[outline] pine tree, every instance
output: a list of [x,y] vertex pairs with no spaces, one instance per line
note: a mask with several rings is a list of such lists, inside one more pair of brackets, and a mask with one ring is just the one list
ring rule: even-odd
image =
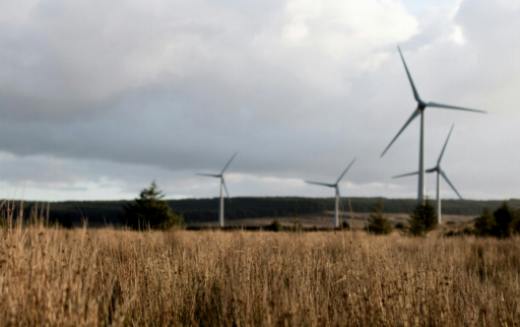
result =
[[129,227],[140,230],[148,228],[155,229],[166,229],[174,226],[178,226],[182,225],[182,217],[173,212],[165,200],[163,200],[164,195],[158,188],[155,182],[152,182],[150,186],[144,189],[140,192],[140,196],[124,208],[124,213],[127,224]]
[[477,235],[482,236],[488,236],[493,235],[495,228],[496,223],[494,218],[489,209],[484,209],[480,217],[476,218],[475,223],[475,231]]
[[393,228],[392,224],[388,219],[384,217],[384,206],[383,201],[379,201],[374,208],[373,212],[369,216],[368,226],[366,228],[368,232],[375,234],[388,234],[392,232]]
[[421,236],[434,229],[437,225],[437,216],[434,208],[428,200],[423,204],[419,204],[414,210],[408,221],[409,225],[409,232],[413,235],[417,236]]
[[513,214],[506,202],[504,202],[501,207],[497,209],[494,213],[495,223],[494,230],[493,234],[498,237],[505,238],[511,236],[512,232]]

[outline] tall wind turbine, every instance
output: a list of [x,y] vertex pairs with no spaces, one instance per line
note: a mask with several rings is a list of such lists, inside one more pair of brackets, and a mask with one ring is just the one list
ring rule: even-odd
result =
[[340,196],[339,183],[349,170],[356,160],[357,159],[353,159],[350,163],[344,170],[336,181],[335,183],[327,183],[311,181],[306,181],[306,183],[316,185],[328,187],[336,189],[335,190],[335,207],[334,224],[337,229],[339,226],[339,206]]
[[[436,164],[434,167],[426,170],[426,173],[436,173],[436,187],[437,207],[438,223],[440,224],[442,221],[442,212],[440,192],[440,178],[441,176],[457,195],[462,201],[462,197],[451,181],[449,179],[444,171],[441,166],[441,162],[445,152],[446,148],[454,127],[454,125],[452,125]],[[407,176],[418,175],[418,171],[413,173],[410,173],[396,176],[393,178],[398,178]]]
[[426,108],[436,108],[445,109],[466,111],[470,112],[485,113],[485,111],[450,105],[443,104],[435,102],[426,102],[421,99],[415,85],[400,48],[398,46],[398,51],[405,69],[408,79],[412,89],[414,98],[417,103],[417,107],[399,131],[384,150],[380,156],[383,157],[395,141],[414,119],[418,116],[420,117],[420,129],[419,152],[418,195],[417,197],[418,203],[423,203],[424,199],[424,189],[425,191],[424,178],[425,171],[424,168],[424,112]]
[[220,179],[220,196],[219,217],[219,223],[220,227],[224,227],[224,193],[225,191],[227,197],[229,197],[229,193],[225,182],[224,174],[238,153],[235,153],[228,161],[225,165],[224,167],[219,174],[202,173],[198,173],[197,175],[202,176],[211,177]]

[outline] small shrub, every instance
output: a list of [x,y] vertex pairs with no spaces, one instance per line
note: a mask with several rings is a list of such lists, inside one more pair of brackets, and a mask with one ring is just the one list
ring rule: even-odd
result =
[[474,235],[475,233],[474,229],[470,227],[466,227],[462,230],[462,234],[467,236]]
[[340,227],[341,229],[346,230],[350,230],[350,226],[348,222],[347,221],[343,221]]
[[512,232],[513,213],[510,209],[508,205],[504,202],[501,207],[496,210],[493,215],[494,216],[495,224],[493,230],[494,236],[501,238],[505,238],[511,236]]
[[474,222],[475,234],[479,236],[492,236],[500,238],[505,238],[509,237],[514,233],[520,233],[520,217],[519,212],[511,209],[505,201],[500,207],[492,213],[487,209],[484,209],[480,217],[477,217]]
[[374,208],[373,212],[370,214],[368,224],[366,230],[370,233],[381,235],[385,235],[391,233],[393,229],[391,222],[386,218],[385,218],[383,213],[384,205],[381,200]]
[[479,236],[488,236],[493,235],[493,233],[495,229],[495,225],[496,223],[494,218],[488,208],[484,209],[481,215],[475,219],[475,234]]
[[267,225],[266,230],[271,231],[277,232],[282,231],[283,227],[279,221],[278,220],[274,220],[270,223],[272,224]]
[[513,233],[518,234],[520,234],[520,213],[518,210],[514,212],[513,222],[512,223],[512,227]]
[[405,229],[405,225],[401,222],[397,222],[394,226],[394,228],[399,230],[403,230]]

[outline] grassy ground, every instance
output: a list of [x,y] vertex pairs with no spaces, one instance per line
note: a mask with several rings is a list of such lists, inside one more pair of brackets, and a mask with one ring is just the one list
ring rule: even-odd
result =
[[445,326],[476,325],[515,325],[520,319],[520,239],[503,240],[466,238],[441,238],[433,234],[426,238],[408,238],[396,234],[384,237],[377,237],[358,232],[282,233],[256,232],[133,232],[108,229],[94,230],[82,229],[68,230],[32,228],[0,229],[0,321],[2,325],[142,325],[264,326],[282,325],[305,326],[344,325],[368,326],[373,325],[422,325]]
[[[334,211],[323,213],[319,215],[308,215],[297,217],[271,217],[253,218],[235,219],[226,221],[226,226],[232,226],[236,227],[245,226],[266,226],[270,224],[274,221],[277,221],[285,226],[300,226],[308,228],[316,227],[319,228],[334,228]],[[474,216],[456,215],[443,215],[444,224],[442,225],[448,229],[463,228],[475,218]],[[340,217],[340,222],[346,221],[352,229],[362,230],[367,225],[370,213],[356,213],[351,216],[347,215]],[[399,223],[406,224],[410,217],[409,213],[384,214],[384,216],[394,224]],[[193,227],[218,227],[218,220],[206,222],[193,222],[187,225]]]

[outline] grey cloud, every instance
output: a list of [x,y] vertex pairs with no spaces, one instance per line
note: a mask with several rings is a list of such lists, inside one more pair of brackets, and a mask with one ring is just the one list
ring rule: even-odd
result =
[[[483,117],[433,110],[427,114],[428,129],[427,140],[429,162],[434,160],[451,122],[458,123],[445,165],[462,192],[477,197],[495,197],[517,192],[502,183],[514,184],[492,172],[496,166],[514,175],[514,168],[507,163],[519,160],[515,153],[501,153],[495,145],[506,137],[511,147],[518,146],[511,117],[519,116],[507,108],[515,104],[513,85],[518,86],[518,61],[514,58],[519,12],[495,2],[464,1],[454,16],[446,16],[451,6],[428,11],[432,4],[424,5],[429,18],[424,22],[399,8],[389,8],[387,20],[399,26],[379,37],[382,27],[370,17],[358,25],[348,22],[322,23],[332,17],[326,1],[320,10],[306,8],[298,1],[224,2],[153,1],[145,5],[137,1],[90,1],[68,2],[56,0],[38,3],[22,23],[0,20],[0,149],[25,158],[57,157],[67,162],[83,162],[80,170],[67,163],[62,170],[74,170],[80,184],[91,180],[100,184],[100,176],[119,181],[122,194],[156,175],[161,175],[170,194],[199,196],[211,194],[212,188],[192,177],[193,171],[218,169],[233,151],[241,151],[232,170],[248,177],[237,184],[237,194],[301,193],[315,194],[289,181],[300,178],[330,179],[355,155],[360,159],[349,177],[351,191],[366,195],[414,195],[414,180],[392,181],[389,176],[417,167],[417,127],[414,123],[383,160],[378,155],[413,110],[414,103],[394,45],[401,42],[422,96],[429,99],[489,109],[495,116]],[[467,43],[458,44],[450,38],[455,26],[460,26]],[[295,21],[305,26],[307,36],[286,32]],[[57,180],[76,185],[64,174],[39,181],[42,185]],[[364,15],[381,10],[378,3],[369,1]],[[297,6],[299,19],[287,15],[289,6]],[[26,170],[12,176],[12,183],[32,173]],[[275,187],[264,179],[280,176]],[[502,158],[499,162],[490,162],[489,157]],[[285,182],[288,191],[279,190]],[[343,19],[355,19],[346,13]]]

